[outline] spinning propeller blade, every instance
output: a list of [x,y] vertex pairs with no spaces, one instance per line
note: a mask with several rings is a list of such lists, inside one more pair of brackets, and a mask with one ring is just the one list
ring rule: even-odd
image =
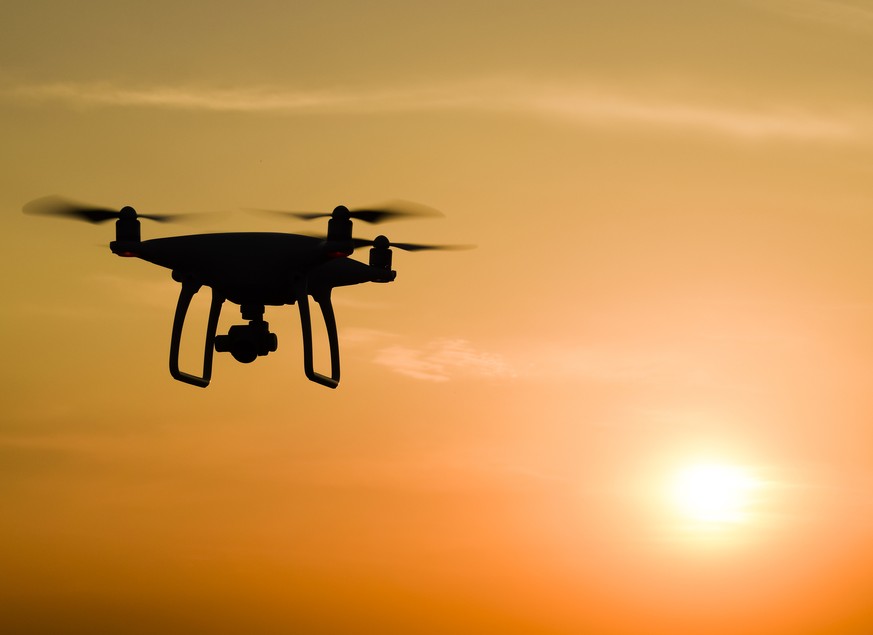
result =
[[[29,202],[23,206],[22,211],[27,214],[36,215],[59,216],[94,223],[100,223],[119,218],[121,214],[120,210],[90,206],[52,195],[39,198]],[[169,222],[181,220],[193,214],[176,214],[172,215],[160,214],[142,214],[136,213],[137,218],[147,219],[159,222]]]
[[[381,236],[375,239],[354,238],[353,243],[355,248],[368,246],[372,246],[378,242],[385,246],[411,252],[422,251],[453,251],[474,249],[475,245],[442,245],[428,244],[408,243],[400,242],[380,241]],[[388,243],[386,246],[384,242]]]
[[349,210],[338,206],[334,212],[326,213],[302,212],[275,210],[256,210],[305,220],[310,220],[330,217],[341,210],[345,210],[349,218],[359,220],[373,224],[408,218],[442,217],[442,213],[432,208],[407,201],[393,201],[374,208],[358,208]]

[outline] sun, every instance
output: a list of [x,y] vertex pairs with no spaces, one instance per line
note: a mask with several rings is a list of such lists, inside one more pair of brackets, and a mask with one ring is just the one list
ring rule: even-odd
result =
[[716,463],[699,463],[685,468],[678,472],[673,483],[672,497],[682,515],[694,521],[710,524],[735,524],[744,522],[747,517],[752,491],[758,487],[758,482],[748,470],[738,466]]

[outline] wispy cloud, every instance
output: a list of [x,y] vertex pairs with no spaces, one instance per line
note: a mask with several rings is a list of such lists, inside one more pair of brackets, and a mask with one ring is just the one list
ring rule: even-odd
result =
[[198,111],[293,114],[320,113],[359,113],[426,110],[459,107],[465,103],[469,106],[469,98],[448,91],[421,88],[388,89],[364,91],[307,90],[285,90],[261,86],[218,88],[199,86],[175,86],[125,87],[103,82],[87,83],[58,82],[52,83],[8,86],[1,93],[8,98],[38,102],[56,102],[76,107],[144,107]]
[[[167,309],[173,307],[178,296],[179,286],[163,276],[150,279],[133,279],[117,273],[95,273],[90,276],[90,281],[93,286],[109,293],[118,305]],[[211,296],[209,290],[205,287],[200,291],[205,291],[207,297]]]
[[747,0],[753,6],[794,18],[827,25],[836,28],[866,32],[873,31],[873,8],[867,0]]
[[460,377],[474,377],[487,378],[510,377],[515,374],[506,361],[499,355],[478,350],[468,341],[461,339],[442,339],[427,344],[420,348],[398,345],[390,346],[379,350],[374,361],[400,374],[427,381],[443,382]]
[[673,101],[665,99],[636,99],[599,92],[577,91],[556,92],[527,97],[518,107],[535,114],[562,119],[572,123],[621,123],[706,133],[752,139],[770,138],[835,140],[848,139],[858,134],[858,127],[845,120],[807,113],[783,106],[764,108],[730,108],[708,104]]
[[738,138],[768,139],[847,140],[867,132],[868,125],[850,118],[804,110],[785,104],[755,104],[732,106],[680,97],[662,96],[649,92],[637,94],[576,84],[485,79],[424,87],[418,86],[356,91],[320,90],[289,90],[267,87],[218,88],[189,86],[125,87],[107,83],[81,83],[65,82],[0,86],[0,98],[10,101],[62,105],[66,107],[128,107],[168,109],[186,111],[287,115],[326,114],[379,114],[445,111],[490,113],[530,117],[577,126],[633,125]]
[[[54,320],[91,321],[118,312],[129,312],[132,307],[138,309],[159,309],[163,311],[171,310],[175,304],[178,294],[178,286],[167,278],[148,280],[127,278],[119,274],[95,273],[87,277],[80,285],[82,298],[71,304],[70,296],[66,296],[62,299],[53,295],[24,298],[9,302],[0,310],[0,314],[18,318],[49,317]],[[112,301],[108,306],[103,300],[110,296]]]

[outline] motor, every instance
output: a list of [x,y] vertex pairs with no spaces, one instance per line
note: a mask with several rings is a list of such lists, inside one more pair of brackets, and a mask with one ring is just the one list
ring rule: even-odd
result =
[[370,266],[388,270],[390,271],[392,266],[392,251],[390,248],[390,243],[387,237],[381,235],[372,241],[372,247],[369,253],[369,262]]

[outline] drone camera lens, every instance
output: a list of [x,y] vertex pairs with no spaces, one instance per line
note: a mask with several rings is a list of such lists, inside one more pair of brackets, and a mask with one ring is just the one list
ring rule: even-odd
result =
[[234,359],[242,363],[252,363],[258,356],[258,352],[254,341],[243,339],[236,342],[230,352]]
[[264,356],[276,351],[278,347],[278,339],[275,333],[270,333],[267,322],[258,322],[246,325],[235,325],[230,328],[228,334],[215,337],[214,347],[217,352],[230,352],[235,359],[242,363],[251,363],[260,356]]

